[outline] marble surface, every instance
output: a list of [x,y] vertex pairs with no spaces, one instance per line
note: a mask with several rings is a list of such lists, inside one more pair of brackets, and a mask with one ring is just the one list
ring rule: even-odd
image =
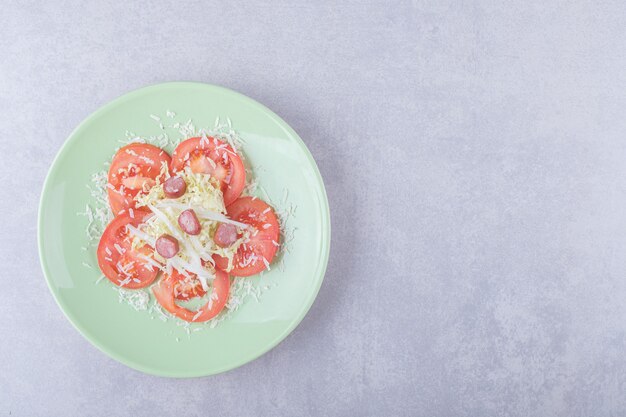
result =
[[[7,1],[0,10],[0,132],[0,177],[7,192],[0,201],[0,263],[3,267],[0,296],[0,416],[216,415],[227,416],[382,416],[614,416],[626,414],[626,9],[624,1],[435,1],[255,2],[247,5],[197,1],[103,2]],[[221,84],[253,97],[273,109],[299,132],[319,164],[330,199],[333,231],[331,259],[324,284],[307,318],[282,344],[256,361],[226,374],[194,380],[174,380],[143,375],[108,358],[82,338],[65,318],[48,291],[39,266],[36,244],[37,203],[46,171],[65,138],[84,117],[113,98],[138,87],[176,79]]]

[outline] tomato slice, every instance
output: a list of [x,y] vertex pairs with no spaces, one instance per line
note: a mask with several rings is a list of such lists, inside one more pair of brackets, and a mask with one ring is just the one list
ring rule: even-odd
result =
[[108,196],[113,213],[117,215],[124,210],[135,209],[136,205],[134,198],[140,193],[145,193],[156,183],[155,179],[160,174],[162,163],[170,164],[171,158],[165,151],[153,145],[137,143],[133,143],[119,149],[112,161],[108,175]]
[[200,281],[195,274],[190,273],[186,276],[178,271],[174,269],[171,275],[171,279],[173,282],[173,289],[176,300],[189,300],[196,297],[203,297],[206,293]]
[[185,166],[189,166],[193,172],[209,174],[220,181],[220,185],[224,196],[224,202],[227,206],[236,200],[243,190],[245,183],[245,168],[240,158],[230,145],[212,137],[205,138],[194,137],[184,141],[179,144],[172,155],[171,168],[172,173],[183,170]]
[[[280,231],[277,218],[272,208],[266,203],[258,198],[242,197],[227,207],[227,215],[232,219],[252,226],[254,230],[249,241],[238,248],[233,260],[233,268],[229,271],[230,275],[241,277],[254,275],[262,271],[267,267],[263,259],[271,263],[278,249],[277,245]],[[226,270],[228,266],[228,259],[214,254],[214,259],[218,268]]]
[[196,311],[192,311],[176,304],[176,298],[175,293],[177,281],[173,274],[166,276],[155,286],[152,289],[156,299],[162,307],[172,314],[181,319],[190,322],[204,322],[209,320],[216,316],[224,307],[228,299],[230,286],[230,277],[223,271],[216,269],[216,276],[213,282],[213,289],[210,300]]
[[152,283],[157,276],[158,270],[141,256],[150,257],[154,252],[152,248],[147,245],[136,249],[131,249],[132,238],[128,234],[126,226],[130,224],[136,227],[144,221],[151,213],[141,210],[136,210],[133,218],[127,213],[115,217],[107,227],[101,237],[97,251],[98,264],[103,274],[114,284],[129,289],[135,289],[144,287]]

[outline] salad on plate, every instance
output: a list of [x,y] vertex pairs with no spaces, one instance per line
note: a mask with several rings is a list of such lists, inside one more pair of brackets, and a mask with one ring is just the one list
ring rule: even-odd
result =
[[[216,317],[227,305],[234,280],[242,280],[270,269],[280,246],[281,225],[273,207],[258,197],[245,194],[244,189],[251,184],[246,178],[246,169],[240,153],[232,143],[202,132],[179,143],[171,155],[166,150],[152,144],[136,142],[125,145],[116,152],[111,162],[106,180],[107,201],[113,216],[101,235],[97,248],[98,265],[104,276],[116,286],[127,291],[149,289],[160,307],[177,318],[190,323],[206,322]],[[196,307],[190,307],[191,301],[196,301]]]

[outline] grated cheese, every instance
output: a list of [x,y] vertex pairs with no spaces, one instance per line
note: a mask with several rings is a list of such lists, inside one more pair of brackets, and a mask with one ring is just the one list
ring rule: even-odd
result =
[[122,255],[126,252],[125,251],[117,242],[116,244],[115,242],[114,247],[119,254]]
[[[196,314],[193,316],[192,321],[193,322],[202,314],[202,310],[198,310]],[[210,307],[209,308],[210,310]]]
[[127,304],[137,311],[143,311],[148,309],[148,305],[150,300],[150,296],[146,291],[142,290],[128,290],[120,288],[116,291],[118,291],[118,299],[119,303],[125,303]]
[[271,270],[270,265],[266,258],[264,257],[262,257],[262,260],[265,265],[265,266],[268,271]]

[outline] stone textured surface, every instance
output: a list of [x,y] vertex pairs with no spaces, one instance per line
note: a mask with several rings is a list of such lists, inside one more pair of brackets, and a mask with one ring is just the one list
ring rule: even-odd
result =
[[[25,416],[193,415],[272,416],[320,415],[495,416],[614,416],[626,414],[626,6],[623,1],[545,1],[255,2],[246,5],[196,1],[104,2],[7,1],[0,10],[0,142],[0,175],[4,191],[0,204],[0,262],[2,269],[0,300],[0,415]],[[309,315],[291,336],[267,355],[239,369],[213,378],[173,380],[142,375],[102,355],[76,332],[53,301],[40,271],[36,246],[37,202],[46,171],[65,138],[86,115],[120,94],[145,85],[172,80],[193,80],[224,85],[249,95],[273,109],[297,130],[314,154],[326,182],[333,219],[332,254],[325,282]]]

